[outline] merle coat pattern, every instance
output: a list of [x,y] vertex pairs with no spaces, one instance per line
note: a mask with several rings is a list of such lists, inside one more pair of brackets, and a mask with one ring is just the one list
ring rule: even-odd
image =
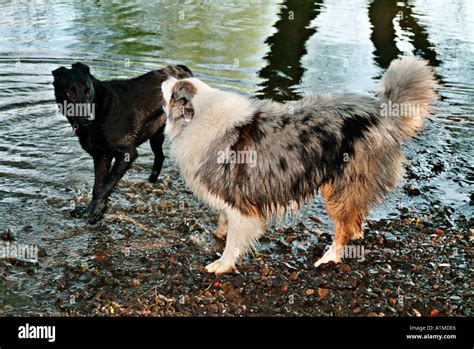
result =
[[[432,70],[425,61],[410,57],[405,57],[392,63],[380,81],[376,97],[356,95],[330,95],[310,96],[285,104],[267,100],[260,101],[213,88],[194,78],[179,80],[170,77],[162,86],[168,120],[164,131],[171,139],[171,152],[177,163],[186,182],[198,197],[221,212],[216,235],[227,239],[222,257],[205,267],[209,272],[222,273],[233,269],[237,260],[255,246],[258,239],[265,231],[265,219],[295,212],[319,191],[325,199],[327,210],[335,225],[333,245],[315,264],[341,261],[343,251],[349,240],[363,237],[362,223],[370,208],[392,191],[402,177],[404,156],[400,145],[421,129],[437,84]],[[218,161],[220,153],[228,151],[256,152],[256,164]],[[402,113],[393,113],[385,107],[391,103],[395,106],[409,106]]]

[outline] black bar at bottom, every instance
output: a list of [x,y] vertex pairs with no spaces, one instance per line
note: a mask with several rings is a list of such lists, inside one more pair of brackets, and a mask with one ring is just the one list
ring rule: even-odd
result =
[[[91,318],[42,318],[2,317],[0,321],[0,348],[5,349],[21,347],[56,347],[60,348],[83,347],[94,347],[98,345],[128,345],[138,348],[151,345],[155,347],[167,346],[180,347],[181,343],[201,344],[211,347],[221,347],[228,344],[245,346],[259,344],[266,348],[272,344],[281,345],[288,344],[291,349],[299,344],[306,346],[316,347],[329,345],[335,349],[345,345],[351,348],[358,347],[383,347],[416,348],[425,347],[436,348],[473,348],[473,318],[258,318],[254,317],[238,318],[108,318],[101,317]],[[42,326],[54,326],[54,342],[51,329]],[[41,335],[48,338],[30,338]]]

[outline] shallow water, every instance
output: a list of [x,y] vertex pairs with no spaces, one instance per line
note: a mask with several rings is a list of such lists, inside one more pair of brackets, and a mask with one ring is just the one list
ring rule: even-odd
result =
[[[141,145],[139,158],[112,196],[110,214],[98,228],[87,225],[83,220],[70,218],[68,211],[76,204],[87,202],[93,179],[93,161],[80,147],[64,117],[60,116],[54,103],[51,71],[59,66],[81,61],[90,65],[93,73],[99,79],[128,78],[168,64],[181,63],[188,65],[199,78],[216,87],[284,101],[307,94],[329,92],[350,92],[369,93],[391,60],[401,55],[417,54],[429,60],[435,68],[442,85],[436,114],[416,140],[405,148],[409,164],[405,183],[381,206],[372,213],[373,218],[389,217],[403,207],[421,211],[435,205],[451,206],[460,214],[472,216],[473,175],[474,44],[474,1],[418,1],[407,3],[392,1],[344,1],[329,0],[313,2],[291,1],[249,3],[208,1],[187,4],[137,2],[120,5],[110,2],[55,1],[51,2],[7,2],[1,4],[0,33],[0,223],[0,232],[11,230],[18,242],[39,245],[46,253],[33,273],[13,268],[1,273],[0,304],[12,306],[11,313],[57,312],[55,290],[50,289],[49,282],[57,278],[66,263],[83,263],[92,257],[101,228],[120,239],[124,226],[134,229],[130,219],[146,224],[147,229],[135,228],[150,234],[161,244],[169,244],[179,236],[179,227],[184,215],[199,222],[203,230],[211,230],[215,221],[214,214],[198,203],[184,187],[172,162],[167,159],[159,184],[155,187],[145,183],[151,168],[153,157],[147,144]],[[301,219],[309,229],[331,231],[321,200],[317,199],[313,205],[302,212]],[[114,216],[136,208],[143,205],[143,214],[130,213],[128,221]],[[149,211],[151,207],[175,207],[174,214]],[[420,189],[421,195],[408,196],[403,185]],[[323,225],[307,218],[312,215],[321,217]]]

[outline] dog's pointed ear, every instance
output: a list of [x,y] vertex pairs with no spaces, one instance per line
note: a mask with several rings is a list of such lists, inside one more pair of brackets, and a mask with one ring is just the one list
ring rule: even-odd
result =
[[73,68],[77,69],[81,71],[87,75],[90,75],[90,70],[89,66],[86,65],[82,63],[78,62],[73,64],[72,63],[72,68]]
[[186,122],[190,122],[194,116],[194,108],[191,102],[189,100],[184,106],[183,104],[182,113],[183,117]]
[[186,122],[190,122],[194,118],[195,110],[192,101],[193,98],[197,92],[195,86],[189,81],[184,80],[182,81],[177,81],[172,88],[172,92],[170,100],[169,111],[169,116],[174,119],[183,118]]
[[51,72],[55,80],[59,79],[59,78],[62,74],[62,73],[68,69],[63,66],[60,67],[56,69]]
[[181,97],[178,99],[176,99],[174,93],[171,97],[170,104],[170,118],[175,119],[183,118],[186,122],[190,122],[194,116],[194,108],[190,100],[187,99],[187,97]]

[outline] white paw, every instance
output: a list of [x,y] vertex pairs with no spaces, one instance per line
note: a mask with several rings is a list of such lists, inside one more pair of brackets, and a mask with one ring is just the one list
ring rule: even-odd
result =
[[338,263],[341,262],[341,257],[339,252],[338,254],[334,245],[331,245],[331,247],[325,253],[313,266],[317,267],[322,264],[330,262]]
[[208,264],[205,268],[207,272],[218,274],[232,272],[234,267],[232,264],[225,261],[221,258],[212,263]]

